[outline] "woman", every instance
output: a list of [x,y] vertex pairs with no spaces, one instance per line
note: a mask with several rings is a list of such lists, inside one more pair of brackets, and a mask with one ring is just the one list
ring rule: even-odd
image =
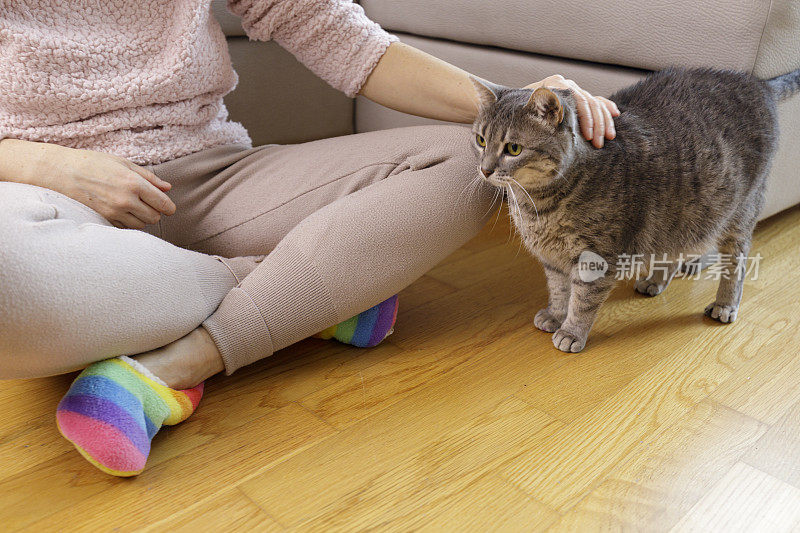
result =
[[[0,378],[27,378],[67,372],[88,365],[59,405],[57,419],[61,432],[95,465],[114,475],[133,475],[143,470],[152,437],[162,424],[180,423],[197,407],[204,379],[224,370],[228,373],[320,331],[359,346],[373,346],[390,333],[396,311],[396,293],[474,235],[482,226],[491,204],[486,189],[467,194],[476,172],[469,146],[469,129],[455,126],[418,127],[361,134],[290,146],[252,146],[242,125],[228,121],[222,99],[236,84],[223,33],[210,15],[210,0],[174,2],[92,2],[76,11],[57,0],[0,0],[0,325]],[[362,8],[346,0],[230,0],[229,5],[252,39],[275,40],[321,77],[350,96],[358,94],[398,111],[455,122],[472,122],[477,100],[468,73],[402,43],[365,17]],[[558,75],[535,84],[571,89],[579,103],[583,134],[598,147],[613,136],[614,103],[592,96]]]

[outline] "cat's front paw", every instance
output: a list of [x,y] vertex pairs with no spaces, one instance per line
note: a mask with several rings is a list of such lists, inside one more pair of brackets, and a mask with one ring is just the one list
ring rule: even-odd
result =
[[561,321],[556,318],[548,309],[544,308],[537,312],[534,318],[534,325],[540,330],[551,333],[555,332],[561,325]]
[[566,329],[560,328],[553,335],[552,340],[555,347],[563,352],[572,353],[580,352],[584,347],[587,339],[587,335],[581,335],[567,331]]
[[719,305],[715,302],[708,305],[705,309],[704,314],[709,317],[723,323],[731,323],[736,320],[738,313],[738,306],[724,305]]

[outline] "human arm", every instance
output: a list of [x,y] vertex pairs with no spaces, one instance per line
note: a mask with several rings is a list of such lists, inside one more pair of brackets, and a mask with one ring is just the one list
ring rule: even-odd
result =
[[[390,45],[362,87],[360,94],[384,106],[407,113],[430,118],[455,122],[470,123],[474,121],[478,107],[478,101],[468,73],[461,69],[415,48],[396,41]],[[613,117],[618,116],[619,111],[614,103],[602,97],[595,97],[580,88],[574,81],[556,75],[526,86],[534,89],[542,86],[570,90],[575,96],[582,133],[587,140],[592,140],[594,145],[599,148],[603,146],[603,139],[613,139],[615,135]]]
[[95,151],[75,149],[53,144],[6,138],[0,141],[0,180],[35,185],[59,192],[95,210],[117,227],[141,229],[147,224],[156,223],[162,214],[174,214],[176,207],[165,193],[172,186],[151,172],[121,157]]

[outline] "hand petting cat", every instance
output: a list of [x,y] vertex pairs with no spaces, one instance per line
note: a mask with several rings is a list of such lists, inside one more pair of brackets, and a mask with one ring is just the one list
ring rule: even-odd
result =
[[613,117],[619,116],[620,112],[616,104],[607,98],[594,96],[580,87],[572,80],[557,74],[526,86],[525,89],[536,89],[542,87],[553,89],[569,90],[575,99],[581,131],[586,140],[591,141],[596,148],[602,148],[604,144],[604,139],[610,140],[614,139],[616,135]]

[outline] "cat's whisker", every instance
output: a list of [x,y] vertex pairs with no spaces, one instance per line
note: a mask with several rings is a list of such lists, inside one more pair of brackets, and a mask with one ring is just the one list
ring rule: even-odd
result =
[[506,244],[508,244],[512,240],[515,229],[512,213],[513,206],[512,202],[512,198],[510,192],[509,184],[504,184],[503,188],[506,193],[505,195],[508,208],[507,208],[509,219],[509,235],[507,239]]
[[495,189],[495,190],[493,198],[489,207],[482,217],[484,217],[490,213],[494,207],[498,197],[500,190],[496,188]]
[[537,224],[539,221],[539,215],[538,210],[533,199],[528,191],[514,178],[509,176],[509,179],[519,187],[525,194],[531,203],[534,208],[536,216]]
[[517,233],[516,218],[520,215],[519,205],[516,196],[510,183],[507,183],[508,190],[510,198],[509,199],[509,204],[511,208],[509,211],[510,219],[512,223],[514,229],[514,233]]
[[499,221],[500,213],[502,210],[502,204],[504,196],[504,189],[500,188],[496,188],[496,193],[495,202],[499,197],[500,205],[497,209],[497,214],[496,214],[494,222],[492,226],[491,231],[493,231],[496,226],[497,222]]
[[[508,189],[512,196],[515,209],[515,213],[518,220],[522,220],[521,208],[512,187],[510,183],[508,185]],[[519,246],[515,259],[519,255],[522,245],[522,236],[519,228],[516,223],[516,222],[512,217],[512,221],[516,234],[520,237],[519,242]]]
[[465,193],[470,189],[474,189],[476,182],[478,182],[480,178],[477,176],[470,181],[465,184],[458,196],[459,202],[464,193]]
[[453,203],[451,215],[454,217],[456,216],[456,211],[459,209],[461,201],[465,194],[469,190],[468,196],[464,199],[466,204],[470,201],[474,195],[480,184],[481,180],[480,176],[476,176],[463,187],[461,191],[458,195],[456,201]]

